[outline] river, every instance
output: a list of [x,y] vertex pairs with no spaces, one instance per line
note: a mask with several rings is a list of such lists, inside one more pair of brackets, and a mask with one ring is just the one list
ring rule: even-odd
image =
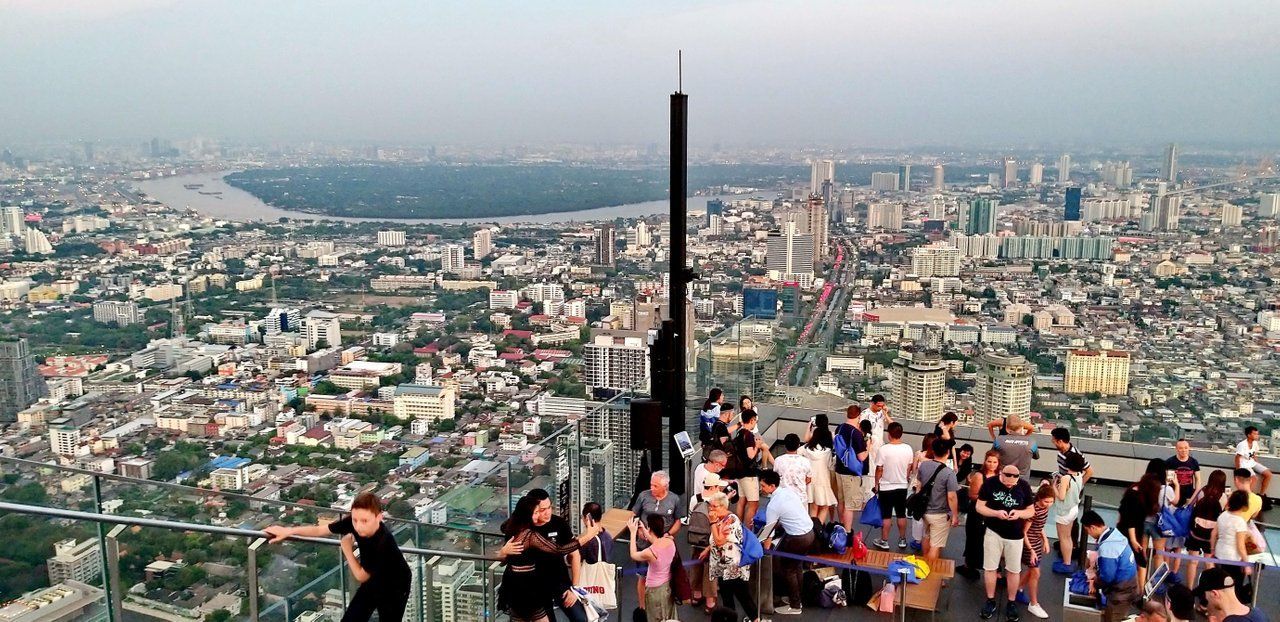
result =
[[[452,224],[491,222],[502,224],[521,223],[534,223],[538,224],[630,218],[669,213],[669,203],[666,199],[587,210],[516,216],[466,219],[409,219],[362,217],[340,217],[283,210],[267,204],[248,192],[232,186],[224,181],[223,177],[233,171],[168,177],[133,183],[140,192],[175,209],[190,208],[203,215],[214,218],[237,221],[275,221],[280,218],[360,222],[386,222]],[[689,197],[688,206],[691,211],[703,211],[708,200],[715,197]],[[726,196],[726,200],[740,197]]]

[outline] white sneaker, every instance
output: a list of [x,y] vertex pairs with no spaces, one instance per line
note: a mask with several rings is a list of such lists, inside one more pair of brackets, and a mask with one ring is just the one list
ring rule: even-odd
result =
[[775,608],[774,613],[776,615],[798,615],[802,613],[802,609],[789,606],[782,606],[784,607]]
[[1032,604],[1027,606],[1027,611],[1036,617],[1041,619],[1045,619],[1049,618],[1049,614],[1038,604]]

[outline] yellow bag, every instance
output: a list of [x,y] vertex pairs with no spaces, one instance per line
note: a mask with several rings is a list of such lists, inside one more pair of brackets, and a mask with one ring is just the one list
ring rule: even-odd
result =
[[909,563],[915,567],[916,578],[922,581],[928,577],[931,571],[930,567],[927,561],[924,559],[915,555],[904,557],[903,561]]

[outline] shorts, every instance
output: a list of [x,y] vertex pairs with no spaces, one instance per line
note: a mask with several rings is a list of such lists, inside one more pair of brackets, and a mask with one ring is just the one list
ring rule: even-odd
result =
[[1164,539],[1165,537],[1159,527],[1158,520],[1149,518],[1144,521],[1143,529],[1143,533],[1149,537],[1156,539]]
[[1024,543],[1023,539],[1007,540],[1002,538],[992,531],[988,530],[984,536],[983,545],[983,570],[993,572],[999,570],[1000,563],[1003,558],[1006,573],[1019,574],[1022,570],[1021,563]]
[[1255,462],[1250,468],[1253,472],[1259,475],[1262,475],[1271,471],[1268,468],[1260,463]]
[[758,502],[760,499],[759,477],[744,477],[737,480],[739,493],[743,499],[748,502]]
[[1054,522],[1059,525],[1070,525],[1074,524],[1079,514],[1079,506],[1072,506],[1067,512],[1057,515]]
[[836,479],[838,499],[841,506],[847,509],[860,510],[864,507],[866,499],[863,483],[863,476],[837,474]]
[[877,494],[883,518],[888,519],[892,516],[903,519],[907,518],[906,509],[906,500],[908,496],[908,490],[904,488],[899,490],[882,491]]
[[948,541],[949,532],[951,528],[951,520],[947,513],[927,514],[923,517],[926,529],[926,537],[932,548],[942,548],[946,546]]

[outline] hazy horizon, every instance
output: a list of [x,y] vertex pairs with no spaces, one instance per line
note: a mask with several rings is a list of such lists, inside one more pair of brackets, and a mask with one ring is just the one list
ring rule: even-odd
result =
[[691,143],[738,145],[852,145],[888,148],[927,145],[1150,145],[1166,143],[1272,145],[1280,143],[1280,3],[1080,2],[1055,7],[1007,0],[824,2],[653,2],[622,6],[553,2],[534,4],[380,2],[373,5],[152,0],[0,0],[0,63],[8,88],[0,103],[0,142],[198,136],[245,141],[302,141],[487,144],[666,144],[667,94],[676,89],[676,49],[684,49],[684,91],[690,94]]

